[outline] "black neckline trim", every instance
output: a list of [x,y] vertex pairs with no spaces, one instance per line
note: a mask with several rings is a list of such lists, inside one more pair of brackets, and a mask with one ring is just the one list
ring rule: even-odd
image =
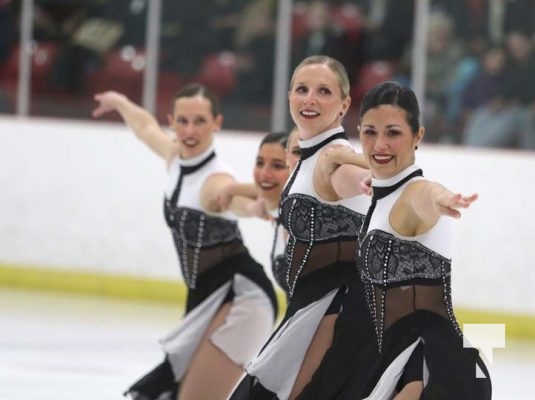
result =
[[317,151],[330,142],[337,139],[348,139],[346,133],[342,131],[332,135],[328,137],[319,143],[313,146],[309,147],[302,147],[300,148],[301,152],[301,160],[304,160],[314,155]]
[[423,176],[423,172],[422,169],[418,169],[405,177],[393,185],[389,186],[372,186],[373,191],[373,195],[372,199],[379,200],[387,196],[392,193],[408,181],[417,176]]

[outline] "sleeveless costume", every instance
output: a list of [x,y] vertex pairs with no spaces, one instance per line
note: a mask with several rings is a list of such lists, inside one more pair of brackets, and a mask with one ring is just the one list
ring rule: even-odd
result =
[[278,213],[278,210],[271,213],[275,220],[274,227],[274,237],[270,257],[272,265],[272,272],[275,281],[282,290],[287,294],[289,289],[288,284],[286,281],[286,257],[285,253],[286,247],[286,241],[284,235],[284,228],[281,223]]
[[365,343],[373,342],[373,325],[365,302],[364,289],[354,264],[357,244],[357,236],[370,200],[363,195],[334,202],[323,201],[313,188],[313,171],[321,150],[330,143],[350,145],[341,127],[325,132],[311,139],[299,141],[301,149],[301,158],[282,193],[279,213],[281,222],[289,233],[289,238],[286,248],[285,278],[289,297],[288,309],[280,324],[260,353],[247,367],[247,374],[229,399],[235,400],[252,399],[284,400],[288,398],[310,343],[323,317],[330,314],[338,314],[332,343],[310,381],[299,395],[298,399],[331,399],[344,388],[353,365],[358,362],[359,350]]
[[[406,384],[412,381],[423,381],[424,389],[420,399],[445,400],[491,400],[491,385],[488,372],[476,349],[463,347],[463,337],[453,312],[451,297],[451,262],[449,244],[449,226],[451,219],[439,218],[437,224],[424,234],[412,237],[405,237],[394,231],[389,222],[390,212],[408,183],[421,179],[422,171],[413,165],[388,180],[372,179],[373,198],[360,238],[360,246],[357,264],[365,284],[368,304],[373,318],[379,352],[366,363],[374,369],[368,375],[360,373],[355,374],[352,388],[345,393],[344,399],[388,400]],[[481,378],[476,378],[476,370],[485,375]]]
[[235,363],[244,367],[256,355],[271,332],[277,310],[277,305],[273,287],[262,266],[253,259],[244,245],[235,217],[229,212],[210,214],[202,210],[199,199],[202,186],[208,177],[217,173],[230,173],[230,168],[217,157],[212,147],[198,156],[185,160],[175,158],[169,167],[169,186],[166,192],[164,204],[164,215],[172,234],[180,263],[183,277],[188,289],[185,315],[179,326],[159,341],[166,357],[164,361],[125,391],[134,399],[161,400],[176,399],[181,380],[187,371],[195,351],[200,343],[204,333],[223,304],[232,303],[230,311],[224,323],[210,335],[210,341]]

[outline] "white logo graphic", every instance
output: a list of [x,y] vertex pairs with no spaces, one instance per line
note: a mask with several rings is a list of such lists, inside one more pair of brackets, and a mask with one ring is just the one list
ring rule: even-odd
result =
[[[493,348],[505,348],[505,324],[463,324],[463,347],[479,348],[486,360],[492,365],[493,359]],[[486,376],[476,364],[476,378],[485,378]]]

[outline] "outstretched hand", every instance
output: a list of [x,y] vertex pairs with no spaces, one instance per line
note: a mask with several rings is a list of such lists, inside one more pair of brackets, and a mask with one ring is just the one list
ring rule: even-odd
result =
[[119,103],[125,99],[125,96],[119,93],[112,91],[108,91],[100,93],[94,95],[94,99],[99,103],[97,107],[93,110],[92,115],[93,117],[97,118],[103,115],[108,112],[116,110]]
[[448,191],[444,191],[444,193],[436,198],[435,207],[437,212],[441,215],[449,216],[455,218],[460,218],[461,214],[459,210],[461,208],[467,208],[478,198],[478,194],[473,194],[469,196],[464,196],[459,193],[456,194]]
[[361,181],[360,180],[359,187],[363,194],[365,194],[370,196],[373,194],[372,185],[372,178],[370,174],[368,177]]

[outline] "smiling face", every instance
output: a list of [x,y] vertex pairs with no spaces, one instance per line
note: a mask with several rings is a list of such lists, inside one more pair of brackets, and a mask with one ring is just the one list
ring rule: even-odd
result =
[[296,70],[293,77],[289,93],[289,99],[290,111],[294,122],[299,129],[301,139],[309,139],[329,129],[339,126],[344,115],[349,107],[351,98],[342,94],[339,80],[336,74],[326,64],[305,64]]
[[413,132],[408,122],[405,110],[399,107],[391,105],[382,105],[367,110],[362,116],[359,131],[360,139],[364,154],[369,163],[373,177],[384,179],[394,176],[415,162],[415,148],[421,140],[424,134],[424,128],[420,127],[417,132]]
[[193,157],[203,153],[212,143],[213,139],[213,133],[221,128],[222,116],[213,114],[212,105],[209,99],[200,95],[196,95],[192,97],[180,97],[174,102],[173,116],[168,116],[170,125],[174,131],[177,139],[180,144],[180,156],[185,159]]
[[260,148],[257,156],[253,174],[255,183],[259,191],[261,198],[265,199],[271,209],[278,207],[280,196],[283,188],[289,176],[289,169],[286,163],[286,152],[283,146],[279,143],[265,143]]

